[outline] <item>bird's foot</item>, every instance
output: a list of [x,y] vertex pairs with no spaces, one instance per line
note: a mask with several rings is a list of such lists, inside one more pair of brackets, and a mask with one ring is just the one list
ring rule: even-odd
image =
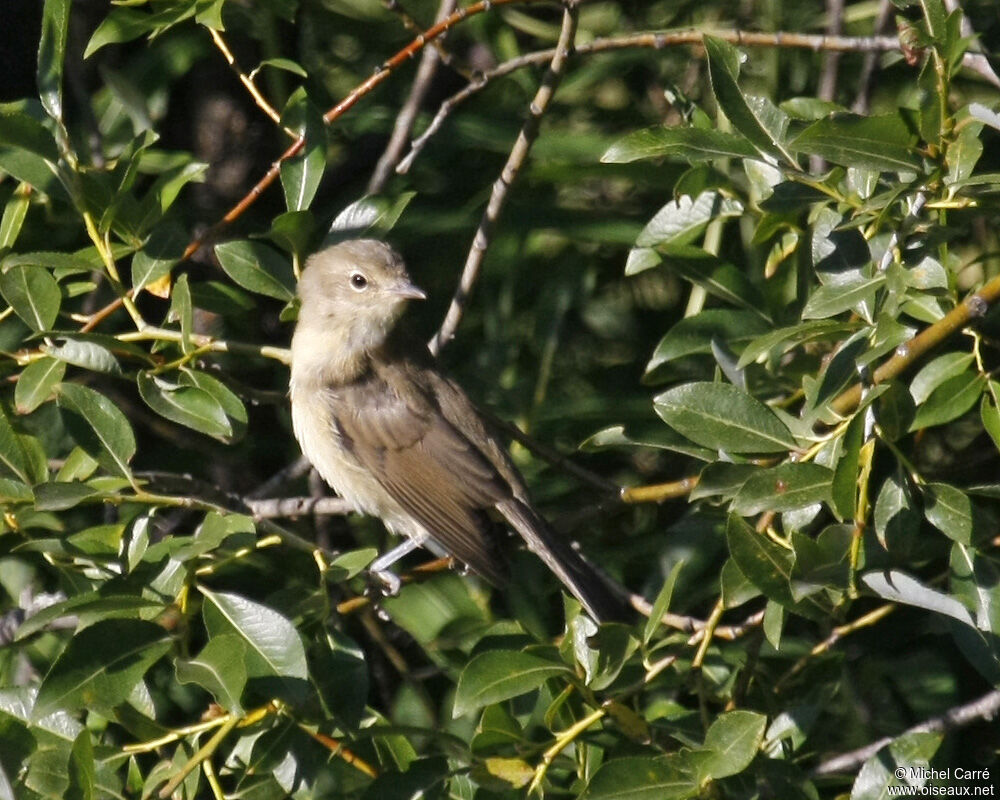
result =
[[386,569],[370,569],[367,574],[369,579],[365,594],[368,595],[377,595],[381,597],[395,597],[400,593],[402,582],[400,578],[390,570]]

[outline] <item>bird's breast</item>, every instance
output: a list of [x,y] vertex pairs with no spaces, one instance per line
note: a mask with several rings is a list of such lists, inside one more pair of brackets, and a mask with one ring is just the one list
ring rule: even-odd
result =
[[292,378],[290,390],[293,429],[303,453],[327,483],[359,512],[382,517],[391,516],[395,504],[366,468],[360,464],[350,451],[342,435],[335,416],[335,396],[329,389],[302,387]]

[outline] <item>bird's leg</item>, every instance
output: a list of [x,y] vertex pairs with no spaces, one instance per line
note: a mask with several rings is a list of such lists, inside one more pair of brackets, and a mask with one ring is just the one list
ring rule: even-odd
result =
[[397,596],[401,587],[400,578],[389,569],[393,564],[420,546],[419,542],[406,536],[399,545],[373,561],[369,568],[369,574],[376,578],[382,585],[383,594],[387,596]]

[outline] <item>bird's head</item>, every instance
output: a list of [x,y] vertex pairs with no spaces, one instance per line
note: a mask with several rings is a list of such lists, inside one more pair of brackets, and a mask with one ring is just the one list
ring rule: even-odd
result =
[[345,353],[366,354],[382,345],[410,300],[426,298],[425,293],[411,282],[401,256],[387,244],[373,239],[359,239],[341,242],[316,253],[307,260],[298,285],[298,293],[301,302],[296,337],[303,333],[326,340],[335,337],[338,341],[331,345],[343,349]]

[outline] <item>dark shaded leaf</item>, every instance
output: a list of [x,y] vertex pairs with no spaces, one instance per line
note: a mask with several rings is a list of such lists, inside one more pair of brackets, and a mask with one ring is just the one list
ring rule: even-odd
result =
[[170,648],[170,639],[162,627],[142,620],[117,619],[98,622],[76,634],[42,681],[33,712],[34,719],[40,719],[57,710],[73,711],[88,706],[106,713],[126,700],[146,672]]

